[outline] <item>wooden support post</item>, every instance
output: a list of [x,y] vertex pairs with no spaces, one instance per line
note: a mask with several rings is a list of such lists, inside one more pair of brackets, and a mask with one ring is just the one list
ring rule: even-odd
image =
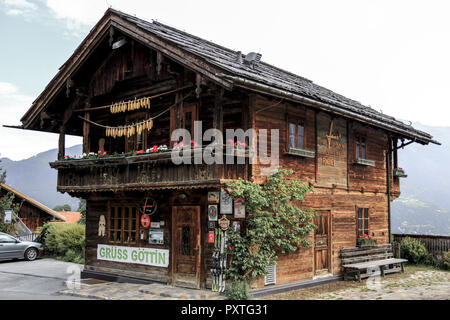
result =
[[[89,122],[85,121],[83,123],[83,153],[84,153],[88,154],[90,151],[90,143],[89,138],[90,126]],[[85,112],[85,119],[90,120],[90,114],[89,112]]]
[[216,88],[215,96],[213,120],[213,128],[217,129],[223,132],[223,103],[224,89],[220,87]]
[[58,160],[60,160],[64,159],[65,153],[65,127],[63,124],[60,128],[59,138],[58,151]]

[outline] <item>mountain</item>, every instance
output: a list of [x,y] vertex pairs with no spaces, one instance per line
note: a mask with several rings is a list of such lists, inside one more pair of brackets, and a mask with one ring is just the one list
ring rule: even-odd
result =
[[[20,192],[40,202],[51,209],[57,205],[69,204],[73,210],[77,210],[79,200],[66,194],[62,194],[56,191],[57,175],[57,170],[53,169],[49,166],[49,162],[57,160],[57,149],[53,149],[38,154],[28,159],[17,161],[10,160],[9,158],[0,158],[0,165],[6,172],[6,183]],[[70,156],[79,155],[83,152],[80,144],[66,149],[65,154]]]
[[418,129],[432,134],[435,140],[442,142],[441,146],[431,144],[425,146],[413,143],[398,151],[399,166],[405,170],[409,177],[400,179],[401,196],[392,203],[391,219],[392,223],[391,229],[392,233],[406,233],[440,235],[450,235],[450,167],[450,127],[439,127],[427,126],[415,122],[413,126]]

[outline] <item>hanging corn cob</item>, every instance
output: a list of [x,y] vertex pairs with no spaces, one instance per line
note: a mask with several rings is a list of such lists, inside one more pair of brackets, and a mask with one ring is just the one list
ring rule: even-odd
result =
[[140,109],[150,109],[150,99],[151,98],[148,97],[144,98],[125,101],[117,102],[110,105],[109,106],[110,112],[113,114],[123,112],[132,111]]

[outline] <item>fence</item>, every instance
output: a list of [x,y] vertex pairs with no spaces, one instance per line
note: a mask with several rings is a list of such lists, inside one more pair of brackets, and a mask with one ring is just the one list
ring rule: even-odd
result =
[[39,235],[39,233],[33,233],[24,235],[20,236],[17,236],[18,239],[22,241],[35,241],[36,239]]
[[[421,241],[425,246],[427,250],[430,254],[437,255],[441,255],[449,250],[450,250],[450,236],[440,236],[422,235],[400,234],[392,234],[393,238],[393,244],[399,244],[403,238],[409,237],[417,239]],[[394,250],[394,252],[398,250]]]

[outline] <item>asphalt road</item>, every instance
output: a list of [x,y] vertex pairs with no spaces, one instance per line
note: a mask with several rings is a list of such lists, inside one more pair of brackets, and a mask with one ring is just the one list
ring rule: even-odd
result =
[[52,259],[40,259],[33,261],[16,260],[12,261],[0,261],[0,300],[82,300],[81,298],[58,295],[57,292],[64,289],[67,289],[65,281],[70,280],[69,277],[77,274],[77,270],[81,270],[81,265],[59,261]]

